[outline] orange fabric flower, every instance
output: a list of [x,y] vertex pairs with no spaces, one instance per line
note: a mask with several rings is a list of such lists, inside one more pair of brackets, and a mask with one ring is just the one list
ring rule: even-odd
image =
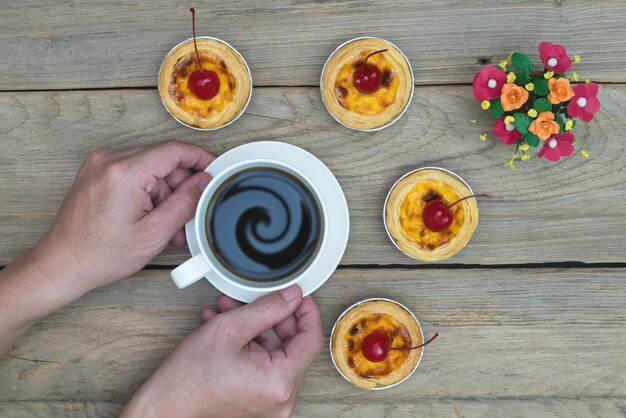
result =
[[547,96],[548,100],[553,104],[558,104],[570,100],[575,94],[573,90],[570,86],[570,82],[567,78],[561,77],[563,78],[551,78],[549,81],[549,92]]
[[555,120],[555,116],[552,112],[546,111],[539,114],[536,119],[532,121],[528,129],[531,132],[539,137],[540,140],[545,141],[553,135],[558,133],[560,128],[558,123]]
[[509,111],[513,110],[518,109],[528,100],[529,95],[528,91],[521,87],[517,85],[511,83],[503,84],[501,95],[501,101],[502,107],[504,111]]

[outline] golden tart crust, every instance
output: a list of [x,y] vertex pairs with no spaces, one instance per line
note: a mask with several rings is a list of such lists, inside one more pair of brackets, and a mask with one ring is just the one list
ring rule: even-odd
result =
[[412,314],[399,304],[386,300],[377,300],[363,301],[350,309],[340,317],[335,326],[331,338],[331,353],[334,362],[341,374],[358,387],[369,389],[380,389],[400,382],[407,378],[416,368],[423,352],[422,348],[409,351],[390,350],[386,359],[381,362],[371,362],[365,358],[361,352],[361,344],[367,335],[373,332],[382,332],[388,334],[391,347],[406,347],[422,344],[423,340],[422,332],[418,322]]
[[[321,79],[322,98],[327,109],[334,118],[345,126],[358,130],[372,130],[383,127],[396,120],[407,108],[412,97],[414,80],[410,64],[397,47],[387,41],[377,38],[361,38],[346,43],[338,48],[329,58],[324,68]],[[388,51],[371,56],[368,60],[368,64],[376,65],[383,75],[380,89],[373,94],[362,94],[354,87],[353,76],[356,69],[370,53],[388,48]]]
[[460,251],[470,239],[478,223],[478,208],[475,199],[468,199],[461,202],[450,209],[453,216],[453,223],[446,231],[436,232],[428,230],[424,225],[422,219],[422,212],[425,205],[432,200],[441,199],[445,204],[450,204],[459,199],[472,194],[471,190],[458,177],[445,171],[437,169],[423,169],[410,174],[399,181],[390,192],[385,209],[385,220],[387,229],[391,238],[401,250],[408,255],[423,261],[436,261],[448,258]]
[[228,124],[239,116],[245,109],[251,95],[251,76],[247,65],[241,55],[224,42],[213,38],[198,37],[197,44],[203,69],[215,71],[220,79],[220,89],[217,95],[209,100],[202,100],[198,98],[188,89],[187,84],[189,75],[200,68],[195,53],[193,39],[188,40],[175,47],[164,60],[159,73],[159,93],[164,105],[173,116],[184,124],[201,129],[216,129]]

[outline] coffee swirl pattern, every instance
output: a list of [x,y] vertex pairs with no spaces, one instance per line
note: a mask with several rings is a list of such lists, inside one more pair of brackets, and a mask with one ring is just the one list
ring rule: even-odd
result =
[[274,281],[289,277],[304,269],[315,256],[317,252],[321,235],[321,214],[316,198],[303,182],[285,171],[269,167],[247,169],[226,180],[216,192],[211,201],[206,216],[207,236],[209,244],[222,265],[234,274],[242,278],[255,281]]

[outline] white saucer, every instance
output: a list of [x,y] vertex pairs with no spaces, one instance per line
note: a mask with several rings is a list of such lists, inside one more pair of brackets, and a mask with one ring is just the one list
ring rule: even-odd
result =
[[[310,153],[298,147],[285,143],[264,141],[243,145],[226,152],[211,163],[205,171],[214,177],[222,171],[237,163],[252,159],[272,159],[294,166],[311,180],[321,195],[327,210],[328,237],[326,245],[322,248],[318,262],[296,282],[302,289],[304,296],[309,295],[317,289],[332,275],[339,263],[345,251],[349,234],[349,214],[346,199],[338,182],[330,170],[320,160]],[[210,273],[204,277],[221,292],[233,298],[243,302],[250,302],[257,298],[266,294],[267,292],[242,289],[227,282],[215,273]],[[188,246],[193,257],[201,252],[194,233],[195,218],[185,225]]]

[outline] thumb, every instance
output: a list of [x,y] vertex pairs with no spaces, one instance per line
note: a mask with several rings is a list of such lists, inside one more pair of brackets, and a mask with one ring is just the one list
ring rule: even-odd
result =
[[143,220],[150,225],[157,225],[158,229],[157,233],[162,237],[163,241],[167,242],[188,222],[194,217],[195,211],[202,193],[212,178],[208,173],[200,172],[189,177],[178,186],[173,193],[147,215]]
[[257,336],[264,331],[271,328],[284,320],[295,312],[302,300],[302,289],[297,285],[293,285],[289,287],[260,298],[247,305],[222,314],[220,314],[226,316],[225,320],[237,331],[233,336],[232,342],[241,347],[245,346]]

